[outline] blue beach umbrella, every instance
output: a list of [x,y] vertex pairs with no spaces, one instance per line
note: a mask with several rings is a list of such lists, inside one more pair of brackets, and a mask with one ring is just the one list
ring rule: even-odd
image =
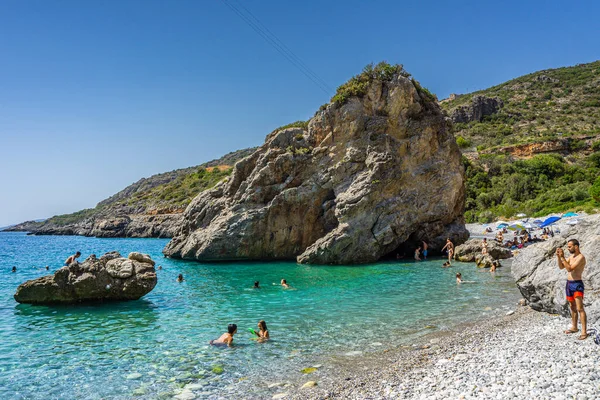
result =
[[555,217],[550,217],[545,220],[540,226],[540,228],[542,228],[550,225],[556,222],[562,218],[560,217],[553,216]]
[[539,226],[543,224],[543,221],[538,219],[534,220],[533,223],[534,225],[538,225]]
[[575,217],[579,215],[573,212],[569,212],[567,213],[562,215],[563,218]]

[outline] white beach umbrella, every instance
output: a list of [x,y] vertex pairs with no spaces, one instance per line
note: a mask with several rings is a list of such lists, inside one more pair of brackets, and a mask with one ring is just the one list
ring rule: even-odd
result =
[[527,215],[523,213],[520,213],[516,215],[518,218],[522,218],[527,216]]

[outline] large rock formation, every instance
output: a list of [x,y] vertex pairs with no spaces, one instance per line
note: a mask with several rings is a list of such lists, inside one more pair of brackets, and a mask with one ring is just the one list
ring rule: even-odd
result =
[[230,180],[197,196],[184,212],[184,221],[178,234],[164,249],[164,254],[172,257],[210,261],[221,260],[297,259],[300,263],[341,264],[373,262],[395,250],[403,243],[427,239],[432,250],[441,248],[447,235],[459,243],[468,237],[462,217],[464,205],[464,180],[459,151],[449,125],[435,99],[404,74],[397,73],[390,79],[372,79],[362,97],[349,97],[346,102],[335,102],[318,112],[309,122],[308,129],[292,128],[276,131],[268,135],[264,144],[253,154],[237,163]]
[[512,265],[512,273],[521,292],[535,310],[561,314],[565,316],[569,316],[569,307],[566,299],[565,286],[567,278],[567,272],[558,268],[555,254],[556,248],[563,247],[567,256],[566,243],[571,238],[579,239],[581,252],[587,258],[587,264],[584,270],[583,279],[585,287],[584,304],[586,308],[589,323],[600,321],[600,215],[594,215],[586,218],[577,225],[565,229],[551,240],[524,248],[515,258]]
[[[456,246],[454,254],[454,259],[464,262],[476,262],[476,256],[482,253],[482,239],[473,238],[462,244],[463,245]],[[494,260],[505,259],[512,257],[512,253],[510,249],[501,246],[493,240],[488,240],[488,255]]]
[[498,112],[503,106],[503,102],[500,98],[496,97],[493,98],[480,95],[476,95],[472,99],[470,104],[457,107],[457,108],[452,111],[451,116],[452,121],[456,123],[464,123],[474,121],[482,122],[484,116],[492,115]]
[[118,252],[110,252],[99,258],[94,255],[89,256],[83,263],[74,262],[56,271],[54,275],[46,276],[25,282],[19,286],[14,297],[17,302],[35,304],[72,303],[94,301],[136,300],[148,293],[155,287],[157,280],[154,263],[148,255],[137,253],[130,253],[128,258],[122,258]]

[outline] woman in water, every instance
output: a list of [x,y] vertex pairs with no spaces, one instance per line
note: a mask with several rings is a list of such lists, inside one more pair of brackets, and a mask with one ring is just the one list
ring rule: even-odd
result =
[[456,280],[457,284],[463,283],[462,282],[462,276],[460,272],[457,272],[456,275]]
[[179,274],[177,280],[177,282],[183,282],[184,280],[183,275],[181,274]]
[[261,341],[265,341],[269,339],[270,339],[269,333],[267,328],[266,323],[264,320],[260,320],[257,325],[259,329],[259,331],[258,332],[254,331],[254,332],[258,337],[260,342]]
[[289,287],[289,286],[286,281],[286,279],[282,279],[281,282],[281,286],[283,286],[283,288],[288,289]]
[[228,327],[228,332],[223,334],[219,338],[215,340],[212,340],[208,343],[211,345],[226,345],[230,348],[233,341],[233,336],[237,331],[237,325],[235,324],[229,324]]

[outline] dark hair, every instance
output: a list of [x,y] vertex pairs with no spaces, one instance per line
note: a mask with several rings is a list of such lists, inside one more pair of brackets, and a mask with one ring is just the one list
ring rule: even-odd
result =
[[255,281],[254,283],[254,287],[259,287],[259,281]]
[[572,244],[579,247],[580,245],[578,240],[576,239],[571,239],[567,242],[573,243]]
[[183,280],[183,275],[181,274],[179,274],[178,277],[179,280]]
[[228,332],[229,334],[233,334],[237,329],[237,325],[235,324],[229,324],[228,327]]
[[78,250],[76,253],[77,256],[80,256],[81,254],[80,250],[79,252]]
[[456,277],[461,277],[462,276],[460,272],[457,272],[456,275]]
[[258,323],[258,324],[262,330],[266,331],[268,330],[267,327],[266,322],[264,320],[260,320]]
[[283,284],[287,284],[287,283],[286,279],[282,279],[281,282]]

